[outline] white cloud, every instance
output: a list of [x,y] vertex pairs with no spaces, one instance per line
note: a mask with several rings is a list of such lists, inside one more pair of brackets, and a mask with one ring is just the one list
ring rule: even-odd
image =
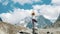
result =
[[57,19],[60,13],[60,7],[59,9],[60,6],[56,6],[46,5],[37,5],[32,7],[36,10],[40,10],[39,11],[41,14],[42,15],[46,18],[52,21],[53,22]]
[[55,5],[60,5],[60,0],[52,0],[52,2],[51,3]]
[[0,4],[1,3],[6,6],[7,5],[9,1],[7,0],[3,1],[5,0],[0,0]]
[[5,13],[1,14],[1,18],[2,18],[4,22],[9,22],[7,23],[15,24],[21,20],[22,19],[23,19],[29,15],[25,12],[23,11],[25,10],[16,9],[15,8],[13,13]]
[[[4,22],[9,22],[7,23],[15,24],[19,22],[23,19],[27,17],[31,17],[32,8],[31,10],[27,10],[16,8],[15,8],[13,12],[9,13],[4,13],[0,14],[0,16]],[[35,10],[35,12],[36,12],[36,11]]]
[[[0,16],[4,22],[7,22],[11,24],[22,25],[25,27],[26,27],[27,23],[25,23],[25,20],[22,20],[27,17],[32,17],[31,12],[32,14],[33,9],[29,10],[19,9],[20,8],[15,8],[13,12],[9,11],[12,13],[4,13],[0,14]],[[38,14],[38,13],[35,9],[34,11],[36,15],[35,16],[39,15]]]
[[3,1],[1,0],[0,0],[1,3]]
[[17,3],[17,2],[21,4],[22,5],[26,4],[27,3],[32,4],[34,2],[38,2],[42,0],[11,0],[15,3]]
[[[0,14],[0,17],[4,20],[2,21],[7,22],[13,24],[20,23],[21,20],[27,17],[31,17],[32,10],[33,11],[34,11],[36,15],[35,16],[43,15],[44,17],[52,21],[53,22],[58,18],[60,11],[60,7],[59,9],[60,6],[56,6],[46,5],[35,5],[34,4],[33,9],[29,10],[19,9],[20,8],[15,8],[13,12],[9,11],[12,13],[4,13]],[[38,10],[39,10],[39,11],[38,12]]]
[[4,22],[12,23],[11,22],[13,21],[12,18],[13,17],[12,14],[8,13],[3,13],[1,14],[0,15],[0,16]]
[[29,10],[19,9],[20,8],[15,8],[13,12],[9,11],[12,13],[4,13],[0,14],[0,16],[3,20],[5,22],[12,23],[10,24],[15,24],[19,22],[23,19],[27,17],[31,17],[32,10],[33,11],[34,11],[36,15],[35,16],[43,15],[44,17],[52,21],[53,22],[58,18],[60,11],[60,6],[56,6],[46,5],[35,5],[34,4],[33,9]]
[[42,0],[40,0],[33,0],[31,1],[38,2]]
[[1,3],[6,6],[7,5],[9,1],[7,0],[4,2]]

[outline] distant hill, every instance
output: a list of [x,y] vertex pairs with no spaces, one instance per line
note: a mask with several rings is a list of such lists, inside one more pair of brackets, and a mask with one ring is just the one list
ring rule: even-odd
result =
[[51,26],[52,24],[53,23],[49,20],[45,18],[41,15],[42,16],[38,16],[37,22],[38,20],[38,28],[44,28],[46,26]]
[[53,25],[54,28],[59,28],[60,26],[60,14],[57,20]]
[[53,24],[50,26],[46,26],[43,28],[60,28],[60,14],[59,16],[55,23],[51,23]]
[[[53,23],[49,20],[45,18],[41,15],[39,16],[37,16],[37,25],[38,23],[37,27],[40,28],[44,28],[46,26],[51,26],[52,24]],[[32,24],[30,20],[29,23],[28,22],[27,27],[32,28]]]

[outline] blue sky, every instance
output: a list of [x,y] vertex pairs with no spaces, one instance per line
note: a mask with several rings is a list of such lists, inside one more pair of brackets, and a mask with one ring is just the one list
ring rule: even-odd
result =
[[3,20],[4,22],[8,22],[13,23],[11,22],[15,23],[16,20],[16,22],[20,21],[26,17],[31,17],[31,12],[33,11],[37,14],[35,16],[43,15],[47,20],[48,18],[51,22],[55,22],[57,19],[60,13],[60,7],[59,9],[60,5],[60,0],[0,0],[0,16]]
[[[3,3],[6,1],[4,0],[1,0],[0,5],[0,13],[5,13],[9,11],[9,10],[13,11],[14,8],[26,9],[33,9],[32,5],[43,5],[44,4],[49,5],[51,2],[51,0],[43,0],[36,2],[31,3],[33,4],[26,3],[23,5],[22,5],[17,2],[15,3],[11,0],[7,0],[9,1],[5,0],[8,2],[8,4],[7,5],[3,5]],[[12,5],[12,6],[11,7],[11,5]],[[12,7],[13,6],[15,7]]]

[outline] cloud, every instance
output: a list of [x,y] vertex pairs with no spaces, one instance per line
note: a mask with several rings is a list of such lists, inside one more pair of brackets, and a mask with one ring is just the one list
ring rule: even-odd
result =
[[[31,14],[33,10],[35,12],[35,16],[39,16],[42,15],[47,19],[48,19],[53,22],[56,21],[56,20],[58,17],[60,13],[60,7],[59,9],[60,6],[56,6],[46,5],[34,5],[33,8],[34,9],[26,10],[18,8],[14,8],[12,13],[10,10],[10,13],[4,13],[0,14],[0,17],[4,20],[2,21],[7,22],[13,24],[17,24],[18,23],[23,19],[27,17],[32,17]],[[24,22],[24,21],[23,20],[23,22]]]
[[4,2],[1,3],[6,6],[9,2],[8,0],[7,0]]
[[12,14],[8,13],[3,13],[1,14],[0,15],[1,19],[2,17],[3,22],[7,22],[10,23],[14,20],[11,19],[15,19],[11,17],[13,17]]
[[0,3],[3,3],[1,4],[6,6],[9,2],[8,0],[3,1],[5,0],[0,0]]
[[52,0],[52,2],[51,3],[55,5],[60,5],[60,0]]
[[[26,24],[24,19],[28,17],[33,17],[32,16],[31,14],[33,10],[33,9],[29,10],[26,10],[18,8],[17,8],[12,9],[15,11],[11,12],[11,11],[8,13],[4,13],[0,14],[1,19],[2,17],[3,22],[7,22],[14,25],[16,24],[17,25],[23,25],[25,28],[27,24],[27,22]],[[38,14],[39,13],[35,10],[34,10],[35,14],[36,17]],[[29,18],[29,19],[30,19],[31,18]]]
[[24,11],[23,9],[19,10],[21,9],[14,9],[14,12],[10,13],[3,13],[1,14],[1,18],[2,18],[4,22],[8,22],[9,23],[14,24],[18,23],[21,19],[23,19],[29,15],[25,12]]
[[42,15],[46,18],[52,21],[52,22],[56,22],[55,21],[58,17],[60,13],[60,7],[59,9],[60,6],[56,6],[46,5],[34,5],[33,8],[41,13],[41,15]]
[[11,0],[15,3],[18,3],[22,5],[27,4],[32,4],[34,2],[38,2],[42,0]]
[[1,0],[0,1],[1,3]]
[[32,10],[26,10],[17,8],[16,7],[12,13],[10,10],[10,13],[4,13],[0,14],[0,16],[4,22],[9,22],[7,23],[15,24],[19,22],[23,19],[27,17],[31,16],[31,14]]

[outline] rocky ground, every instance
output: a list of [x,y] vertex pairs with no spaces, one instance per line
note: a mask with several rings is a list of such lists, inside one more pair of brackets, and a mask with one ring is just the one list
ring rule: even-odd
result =
[[[20,26],[13,25],[8,23],[2,22],[0,20],[0,34],[22,34],[20,33],[27,34],[32,34],[32,29],[30,29]],[[38,29],[35,31],[39,34],[60,34],[60,28],[49,28],[45,29]]]
[[41,29],[39,30],[39,34],[60,34],[60,28],[55,29],[53,28],[49,29]]
[[20,32],[24,32],[31,33],[30,31],[32,31],[30,29],[20,26],[11,25],[11,24],[3,22],[0,21],[0,34],[20,34]]

